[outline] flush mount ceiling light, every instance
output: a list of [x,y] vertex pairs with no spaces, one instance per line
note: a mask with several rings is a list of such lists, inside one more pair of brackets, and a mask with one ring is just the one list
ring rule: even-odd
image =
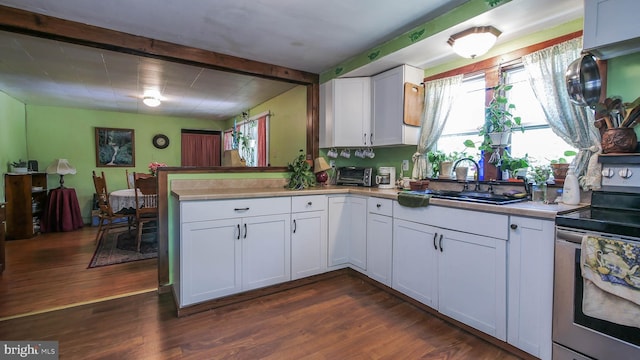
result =
[[143,103],[148,106],[151,107],[156,107],[160,105],[161,103],[160,99],[158,97],[152,96],[145,96],[143,99]]
[[448,43],[458,55],[467,58],[473,58],[485,54],[495,43],[501,31],[492,26],[484,26],[482,27],[474,27],[463,31],[453,35],[449,38]]

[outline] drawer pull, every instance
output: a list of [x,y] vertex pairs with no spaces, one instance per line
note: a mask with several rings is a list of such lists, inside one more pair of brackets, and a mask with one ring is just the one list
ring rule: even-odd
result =
[[378,203],[376,206],[378,209],[381,208],[382,205]]
[[518,225],[516,224],[511,224],[510,227],[512,230],[516,230],[518,227]]
[[246,208],[234,208],[234,211],[247,211],[251,208],[248,207],[244,207]]
[[312,206],[312,202],[310,200],[307,204],[308,206]]

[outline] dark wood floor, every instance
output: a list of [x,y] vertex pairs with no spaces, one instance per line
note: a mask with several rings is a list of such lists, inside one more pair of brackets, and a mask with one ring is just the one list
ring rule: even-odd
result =
[[[0,340],[50,340],[59,341],[61,359],[206,359],[510,359],[516,357],[354,276],[345,274],[337,277],[279,293],[180,318],[176,317],[171,294],[158,295],[155,291],[4,320],[0,321]],[[128,283],[128,291],[137,288],[131,284],[143,283],[140,273],[146,272],[135,266],[98,276],[85,277],[72,273],[84,271],[91,255],[85,262],[77,259],[83,256],[50,244],[75,243],[62,235],[54,242],[41,244],[47,251],[38,251],[32,257],[53,268],[48,271],[40,266],[42,274],[30,269],[27,263],[23,263],[25,273],[19,285],[6,286],[3,274],[0,308],[24,308],[15,303],[19,300],[5,301],[12,289],[19,289],[23,301],[44,305],[47,301],[29,301],[33,297],[51,297],[50,304],[62,304],[73,298],[86,299],[87,292],[99,294],[96,298],[105,297],[115,289],[125,290],[113,284]],[[85,266],[53,266],[48,260],[53,253],[57,259],[68,258],[64,263],[81,263]],[[91,229],[80,231],[79,237],[90,237]],[[16,279],[19,272],[15,268],[9,278]],[[92,252],[79,244],[80,253]],[[91,287],[91,291],[83,290],[78,283]],[[28,309],[36,309],[37,305],[28,305]],[[126,275],[127,271],[131,271],[131,280]],[[9,243],[11,249],[18,247]]]
[[0,277],[0,319],[56,309],[142,291],[152,291],[157,288],[157,260],[153,259],[90,269],[86,269],[96,249],[95,243],[96,227],[85,227],[77,231],[69,232],[43,234],[30,239],[6,241],[6,269]]

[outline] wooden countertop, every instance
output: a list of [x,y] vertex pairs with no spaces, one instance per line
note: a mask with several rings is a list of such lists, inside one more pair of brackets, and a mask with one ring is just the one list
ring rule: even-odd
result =
[[[244,198],[257,198],[281,196],[327,195],[338,194],[352,194],[397,200],[399,189],[384,189],[349,186],[330,186],[317,187],[301,190],[291,190],[283,188],[251,188],[229,189],[187,189],[173,190],[172,195],[180,201],[214,200]],[[495,205],[443,199],[431,198],[429,203],[433,205],[460,208],[469,210],[490,212],[511,215],[524,216],[550,219],[554,219],[557,213],[564,212],[588,206],[588,204],[571,205],[559,204],[546,204],[528,201],[503,205]]]

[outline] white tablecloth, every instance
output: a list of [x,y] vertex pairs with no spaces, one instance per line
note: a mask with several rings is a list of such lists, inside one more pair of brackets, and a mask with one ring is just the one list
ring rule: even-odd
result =
[[120,190],[117,190],[110,193],[109,200],[112,208],[115,213],[124,209],[135,209],[136,206],[135,193],[134,189],[124,189]]

